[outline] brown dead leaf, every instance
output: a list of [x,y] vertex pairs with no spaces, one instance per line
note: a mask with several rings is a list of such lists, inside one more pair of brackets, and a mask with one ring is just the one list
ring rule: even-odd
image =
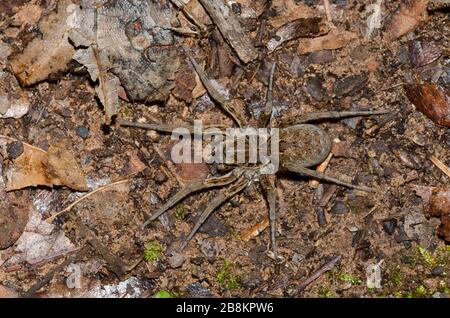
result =
[[184,63],[180,68],[175,79],[175,86],[173,90],[172,89],[172,94],[178,99],[185,101],[187,103],[191,103],[193,99],[193,91],[196,86],[195,74],[187,64],[188,63]]
[[248,228],[241,232],[241,236],[240,236],[243,241],[248,241],[257,236],[268,227],[269,227],[269,218],[267,217],[262,221],[260,222],[249,228]]
[[421,22],[427,19],[428,16],[427,11],[427,6],[428,0],[402,0],[402,3],[400,4],[400,8],[391,18],[388,22],[386,26],[387,38],[393,40],[391,39],[396,39],[405,34],[411,31]]
[[14,244],[22,234],[28,221],[28,208],[29,204],[28,199],[28,195],[21,195],[14,193],[6,193],[3,189],[2,181],[0,176],[0,250],[5,249]]
[[349,31],[341,30],[333,28],[329,33],[323,36],[315,38],[301,38],[299,41],[298,50],[299,54],[304,54],[324,50],[328,50],[337,49],[341,48],[345,46],[353,40],[357,39],[357,34]]
[[317,16],[317,11],[305,4],[294,0],[273,0],[271,8],[274,12],[274,16],[269,18],[269,23],[276,29],[280,28],[283,25],[292,21],[303,18],[309,18]]
[[438,230],[438,235],[442,236],[446,241],[450,241],[450,188],[440,187],[433,187],[421,186],[415,185],[413,188],[417,195],[422,198],[423,207],[423,211],[426,217],[441,217],[441,225]]
[[2,75],[0,75],[1,82],[0,83],[0,118],[20,118],[27,114],[29,110],[30,105],[28,96],[26,92],[20,88],[19,84],[16,79],[12,74],[5,73]]
[[75,51],[73,47],[68,40],[68,33],[69,27],[66,21],[74,8],[70,0],[61,0],[58,5],[58,10],[46,17],[38,24],[43,37],[38,37],[31,41],[23,52],[12,59],[11,64],[13,71],[23,85],[31,85],[46,79],[51,75],[67,70],[69,64]]
[[439,47],[435,43],[431,41],[420,40],[413,40],[409,42],[409,55],[410,61],[413,67],[420,67],[431,63],[438,59],[441,55],[441,51]]
[[442,126],[450,127],[450,97],[449,90],[435,84],[426,84],[422,85],[418,84],[405,84],[404,88],[409,101],[415,105],[418,111],[422,112],[424,114],[434,122]]
[[7,179],[6,187],[8,191],[17,190],[32,186],[42,185],[51,187],[56,186],[66,186],[75,190],[84,191],[88,190],[85,177],[69,147],[64,141],[57,144],[51,145],[48,152],[33,146],[24,144],[24,152],[9,165],[5,174]]
[[181,163],[175,165],[177,174],[182,181],[188,183],[205,180],[208,175],[209,171],[207,165],[204,163]]

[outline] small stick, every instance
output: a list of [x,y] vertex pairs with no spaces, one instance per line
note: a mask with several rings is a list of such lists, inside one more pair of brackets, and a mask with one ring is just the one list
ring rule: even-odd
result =
[[294,295],[299,293],[301,292],[312,283],[321,276],[325,273],[333,269],[337,263],[341,259],[341,255],[335,257],[328,262],[319,269],[312,274],[297,287],[297,291]]
[[430,159],[433,163],[434,164],[445,174],[449,177],[450,177],[450,170],[443,162],[433,155],[431,155]]
[[[324,173],[327,168],[332,157],[332,152],[330,152],[330,153],[326,159],[318,166],[317,165],[316,171],[322,173]],[[319,186],[320,182],[319,181],[314,179],[309,181],[309,185],[310,187],[315,189]]]
[[98,188],[92,191],[81,197],[64,209],[60,211],[45,219],[45,221],[49,222],[50,223],[57,217],[66,212],[70,211],[73,207],[77,205],[81,202],[98,192],[100,192],[121,184],[127,183],[131,181],[131,176],[132,176],[138,173],[139,172],[134,172],[136,173],[131,174],[125,179],[114,182]]
[[248,228],[241,232],[241,239],[244,241],[248,241],[257,236],[265,230],[269,225],[269,219],[270,218],[266,217],[262,221],[249,228]]
[[324,1],[324,5],[326,16],[328,21],[332,22],[331,7],[329,1],[330,0],[324,0],[323,3]]

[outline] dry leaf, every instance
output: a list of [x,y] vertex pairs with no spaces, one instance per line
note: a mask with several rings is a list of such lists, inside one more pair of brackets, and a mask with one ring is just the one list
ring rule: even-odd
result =
[[271,8],[274,12],[273,16],[269,17],[269,23],[276,29],[287,23],[298,19],[316,17],[317,15],[317,11],[305,4],[294,0],[273,0]]
[[410,61],[413,67],[419,67],[427,65],[433,62],[438,59],[441,55],[441,51],[439,47],[435,43],[431,41],[418,40],[414,40],[409,42],[409,55]]
[[409,101],[415,105],[417,110],[424,114],[434,122],[440,125],[450,127],[450,99],[449,90],[435,84],[426,84],[422,85],[418,84],[405,84],[404,88]]
[[301,37],[313,37],[325,34],[330,30],[329,26],[325,23],[321,17],[313,17],[311,18],[301,18],[285,24],[276,31],[276,36],[268,41],[267,46],[269,53],[273,51],[283,43]]
[[6,184],[7,191],[17,190],[32,186],[42,185],[51,187],[56,186],[65,186],[80,191],[88,191],[85,176],[70,150],[69,146],[64,141],[54,145],[51,145],[48,152],[38,148],[25,144],[23,153],[8,166],[5,172],[7,181]]
[[0,75],[1,82],[0,83],[0,119],[5,118],[20,118],[27,114],[29,110],[30,105],[28,96],[25,91],[21,89],[16,79],[12,74],[4,73]]
[[426,217],[441,217],[441,225],[438,230],[438,235],[442,236],[446,241],[450,241],[450,188],[440,187],[431,187],[414,185],[414,189],[417,195],[421,197],[423,204],[423,211]]
[[195,74],[187,64],[188,63],[184,63],[180,68],[177,74],[175,81],[175,86],[173,90],[172,89],[172,94],[178,99],[185,101],[187,103],[191,103],[193,99],[193,91],[196,86]]
[[11,62],[11,68],[22,84],[27,85],[31,85],[46,79],[51,75],[67,70],[69,62],[70,62],[74,53],[74,49],[68,40],[69,25],[65,22],[76,6],[69,0],[61,0],[58,5],[58,10],[42,20],[39,24],[40,31],[44,36],[38,37],[31,41],[22,53],[15,57]]
[[329,33],[323,36],[315,38],[303,38],[299,40],[299,44],[298,49],[299,54],[303,54],[310,53],[316,51],[325,50],[338,49],[343,47],[347,45],[350,41],[354,40],[358,37],[355,33],[348,31],[336,29],[331,29]]
[[386,30],[388,39],[396,39],[405,34],[411,31],[421,22],[427,19],[427,8],[428,0],[403,0],[400,5],[400,9],[394,14],[388,22],[386,26]]
[[243,230],[241,234],[241,239],[244,241],[248,241],[257,236],[268,227],[269,227],[269,219],[267,216],[264,220],[247,229]]

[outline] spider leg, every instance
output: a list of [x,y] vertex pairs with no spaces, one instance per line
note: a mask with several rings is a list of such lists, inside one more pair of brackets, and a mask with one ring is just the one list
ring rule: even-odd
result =
[[298,173],[298,174],[306,176],[333,183],[346,187],[363,191],[368,192],[372,192],[373,190],[372,188],[364,186],[356,185],[331,177],[319,172],[297,165],[290,163],[286,163],[285,168],[292,172]]
[[238,178],[238,180],[227,188],[220,191],[216,197],[211,201],[202,213],[188,236],[181,244],[179,248],[179,252],[183,250],[201,226],[204,223],[214,210],[221,206],[223,203],[230,199],[235,195],[243,190],[249,185],[250,181],[244,174]]
[[269,206],[270,235],[272,248],[275,258],[277,258],[277,247],[275,235],[276,231],[275,227],[276,221],[276,194],[274,186],[270,179],[269,175],[260,175],[260,181],[261,185],[264,191],[265,196]]
[[[159,124],[145,123],[141,123],[126,121],[121,121],[120,120],[119,125],[123,127],[128,127],[152,130],[164,133],[171,133],[176,129],[181,128],[185,128],[189,130],[189,133],[193,134],[195,133],[193,125],[183,125]],[[203,129],[213,128],[227,128],[227,126],[223,125],[207,125],[203,127],[205,128]]]
[[242,174],[242,170],[238,169],[234,169],[234,170],[227,174],[223,176],[211,178],[205,180],[192,183],[188,185],[174,195],[161,207],[154,212],[149,219],[146,220],[142,226],[142,227],[146,227],[150,223],[156,219],[169,209],[188,196],[196,192],[215,187],[225,186],[235,181]]
[[213,86],[211,82],[207,77],[203,70],[200,67],[193,57],[185,50],[186,53],[191,63],[199,77],[202,83],[205,87],[208,93],[213,100],[217,102],[220,106],[227,114],[231,116],[238,126],[241,127],[244,121],[237,112],[229,101]]
[[275,61],[272,65],[271,72],[269,78],[269,83],[267,91],[266,102],[265,108],[259,119],[258,127],[266,127],[270,121],[272,115],[273,109],[273,79],[276,66],[276,65]]
[[291,119],[288,119],[287,122],[280,124],[284,127],[294,125],[325,119],[339,119],[349,117],[361,116],[380,115],[392,112],[388,110],[377,110],[375,111],[336,111],[320,112],[316,112],[306,113]]

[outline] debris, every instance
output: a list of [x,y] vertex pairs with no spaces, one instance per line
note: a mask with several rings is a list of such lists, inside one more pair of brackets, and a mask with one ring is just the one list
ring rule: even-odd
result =
[[443,162],[433,155],[432,156],[431,154],[430,159],[433,163],[434,164],[445,174],[449,177],[450,177],[450,170]]
[[292,294],[294,296],[301,292],[306,288],[312,283],[325,273],[333,269],[336,265],[341,259],[343,257],[339,256],[336,256],[327,262],[319,269],[313,273],[306,279],[296,287],[296,292]]
[[73,47],[68,40],[68,32],[70,28],[67,22],[68,19],[76,7],[70,0],[59,0],[57,11],[42,19],[39,25],[40,32],[44,35],[41,37],[37,37],[30,42],[22,53],[14,57],[11,62],[11,66],[13,71],[23,85],[31,85],[47,79],[50,76],[68,70],[68,66],[75,51]]
[[429,64],[433,62],[438,59],[441,55],[441,49],[437,46],[435,42],[431,41],[417,40],[413,40],[409,42],[409,57],[411,65],[416,68],[424,66]]
[[386,25],[386,35],[388,40],[392,40],[396,39],[405,34],[411,31],[421,22],[426,20],[428,16],[427,11],[427,6],[428,0],[402,0],[400,4],[400,8],[389,20]]
[[394,232],[397,226],[397,220],[394,218],[389,218],[391,219],[386,219],[382,221],[384,231],[389,235],[392,235]]
[[366,275],[367,279],[366,280],[366,284],[367,288],[371,289],[375,288],[378,289],[382,288],[381,283],[381,265],[383,261],[382,259],[379,263],[375,264],[369,264],[366,269]]
[[330,213],[337,215],[348,213],[349,211],[347,207],[342,201],[337,201],[330,211]]
[[240,236],[243,241],[248,241],[257,236],[261,233],[268,227],[269,227],[269,219],[270,218],[266,217],[262,221],[258,223],[253,226],[242,231]]
[[330,30],[329,26],[322,22],[322,17],[313,17],[311,18],[301,18],[285,24],[277,30],[274,37],[268,41],[267,46],[269,53],[272,52],[282,44],[288,41],[293,40],[299,38],[310,38],[325,34]]
[[210,289],[203,286],[199,282],[195,282],[185,287],[191,297],[194,298],[209,298],[213,297],[213,295]]
[[[320,173],[324,173],[326,170],[331,159],[333,155],[332,152],[330,152],[326,159],[320,164],[317,166],[316,171]],[[319,182],[318,180],[310,180],[309,182],[309,186],[314,189],[318,187],[320,183]]]
[[304,3],[293,0],[273,0],[272,3],[271,10],[273,10],[273,14],[269,18],[269,22],[275,29],[279,29],[283,25],[287,23],[291,22],[295,20],[309,18],[317,16],[317,12],[313,9]]
[[5,286],[1,284],[0,285],[0,297],[1,299],[6,298],[18,298],[19,296],[19,295],[16,291],[11,288]]
[[89,128],[88,128],[84,126],[77,126],[75,129],[76,134],[80,137],[84,139],[88,138],[89,136]]
[[334,94],[339,97],[346,96],[350,96],[364,88],[368,78],[365,74],[362,74],[358,75],[352,75],[344,78],[337,81],[334,88]]
[[347,45],[351,41],[357,38],[356,34],[352,32],[338,29],[332,29],[326,35],[314,38],[301,38],[299,41],[298,50],[299,54],[303,54],[310,53],[315,51],[328,50],[338,49],[343,47]]
[[24,147],[23,153],[5,168],[6,184],[7,191],[17,190],[32,186],[44,185],[52,187],[55,186],[66,186],[75,190],[84,191],[88,190],[84,174],[71,151],[66,141],[61,141],[58,143],[51,145],[48,151],[23,143]]
[[417,110],[424,114],[434,122],[440,125],[450,127],[450,95],[449,90],[435,84],[405,84],[404,88],[409,101],[415,105]]
[[247,35],[241,24],[230,8],[221,0],[216,1],[210,0],[199,0],[214,22],[230,46],[234,49],[241,60],[245,63],[251,62],[258,57],[258,52],[250,39]]
[[181,267],[185,260],[185,257],[182,255],[176,252],[172,252],[168,260],[170,267],[174,269],[177,268]]
[[27,114],[29,110],[30,106],[29,98],[25,91],[21,89],[15,77],[5,72],[0,72],[0,81],[1,79],[0,88],[0,119],[11,118],[20,118]]
[[370,39],[373,33],[376,29],[380,29],[382,27],[381,23],[382,19],[382,11],[381,6],[383,2],[383,0],[376,0],[376,2],[367,6],[367,12],[372,12],[372,14],[368,17],[367,22],[366,37]]
[[218,257],[218,250],[219,248],[215,240],[209,239],[205,239],[201,241],[200,246],[202,252],[205,256],[206,258],[211,264],[215,262],[217,255]]

